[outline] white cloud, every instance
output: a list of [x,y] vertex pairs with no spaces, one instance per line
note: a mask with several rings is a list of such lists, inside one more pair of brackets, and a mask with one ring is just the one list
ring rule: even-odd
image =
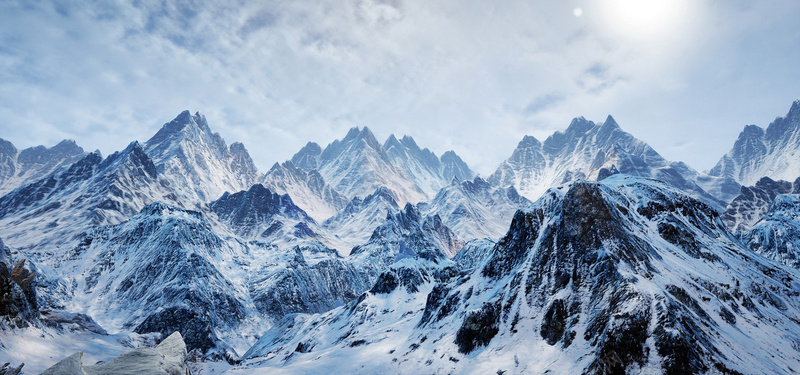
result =
[[[755,120],[762,125],[772,117],[783,114],[797,94],[799,51],[783,51],[797,44],[798,27],[789,15],[798,13],[796,2],[738,2],[736,6],[699,0],[671,37],[651,43],[619,40],[601,26],[603,0],[574,2],[526,1],[503,2],[455,1],[424,2],[362,0],[329,2],[297,1],[245,2],[98,2],[33,5],[24,2],[0,4],[0,135],[23,147],[73,137],[85,148],[100,148],[105,154],[121,148],[134,139],[145,140],[183,109],[202,111],[228,142],[243,140],[261,169],[288,158],[309,139],[323,144],[343,136],[350,125],[369,126],[380,137],[407,134],[439,154],[452,148],[477,170],[488,174],[507,156],[525,133],[543,138],[581,115],[600,121],[612,113],[624,129],[645,140],[670,159],[682,159],[699,168],[708,168],[730,145],[744,124]],[[772,57],[763,62],[750,55],[750,48]],[[698,141],[684,139],[693,131],[703,137]],[[578,19],[573,12],[577,6],[584,11]]]

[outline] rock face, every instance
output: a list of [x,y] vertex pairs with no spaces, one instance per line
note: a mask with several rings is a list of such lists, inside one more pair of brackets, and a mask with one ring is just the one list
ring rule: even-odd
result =
[[[741,185],[750,186],[755,184],[763,177],[768,177],[775,180],[784,180],[791,181],[800,175],[800,134],[800,100],[796,100],[792,105],[789,111],[785,116],[777,118],[768,126],[766,130],[755,125],[746,126],[729,152],[721,158],[714,168],[709,171],[709,175],[724,178]],[[729,193],[734,196],[739,192],[737,190]]]
[[743,236],[743,241],[754,251],[764,256],[792,267],[800,269],[800,194],[777,195],[765,215]]
[[770,206],[776,197],[781,194],[800,193],[800,177],[793,184],[787,181],[775,181],[767,177],[763,177],[752,187],[741,187],[740,194],[735,198],[731,202],[721,216],[724,223],[735,233],[742,233],[750,230],[755,223],[765,216]]
[[[508,232],[472,272],[425,278],[412,291],[392,285],[400,285],[396,277],[382,276],[372,291],[347,305],[318,316],[292,318],[267,333],[246,355],[245,367],[280,366],[287,371],[311,371],[323,369],[373,371],[392,368],[401,372],[500,372],[541,373],[558,372],[599,374],[639,372],[692,373],[782,372],[796,365],[799,351],[794,343],[800,338],[799,272],[751,253],[731,237],[712,207],[660,182],[616,174],[598,182],[577,181],[563,191],[551,190],[527,211],[517,213]],[[337,360],[342,353],[364,359],[357,364]]]
[[260,184],[255,184],[249,190],[230,194],[226,192],[223,196],[209,205],[213,212],[236,234],[242,238],[248,239],[261,237],[266,238],[273,237],[280,232],[285,236],[290,235],[297,238],[307,237],[308,233],[298,228],[308,228],[308,224],[317,224],[303,210],[296,206],[287,194],[280,195],[272,192]]
[[141,347],[125,353],[102,364],[94,365],[83,365],[83,352],[77,353],[59,362],[42,373],[42,375],[109,375],[144,374],[189,375],[189,370],[185,363],[187,355],[187,349],[180,333],[176,332],[165,339],[155,348]]
[[0,327],[25,327],[40,318],[37,306],[35,284],[34,278],[35,274],[26,268],[24,259],[14,262],[11,257],[10,249],[0,239]]
[[20,151],[10,142],[0,138],[0,197],[16,188],[33,182],[68,167],[85,156],[84,150],[71,140],[65,140],[50,148],[39,146],[28,148]]
[[573,120],[565,132],[556,132],[542,143],[532,136],[525,136],[509,158],[487,180],[494,185],[504,187],[513,186],[522,195],[530,199],[537,199],[549,188],[580,179],[597,180],[602,170],[615,170],[621,173],[637,176],[655,178],[684,190],[714,205],[722,205],[716,199],[707,193],[694,182],[699,174],[683,163],[667,161],[648,145],[622,130],[610,115],[605,122],[597,124],[581,117]]

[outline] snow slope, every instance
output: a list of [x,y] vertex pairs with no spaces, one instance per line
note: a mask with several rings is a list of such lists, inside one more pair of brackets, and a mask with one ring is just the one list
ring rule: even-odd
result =
[[447,186],[441,189],[431,202],[425,205],[421,205],[421,211],[430,215],[439,215],[444,223],[454,231],[461,239],[468,240],[486,238],[498,239],[506,232],[516,210],[525,208],[531,204],[529,200],[519,195],[513,186],[503,188],[494,186],[478,176],[472,180],[462,181],[455,179]]
[[392,163],[403,169],[410,178],[429,197],[435,196],[437,192],[455,178],[459,180],[467,180],[475,177],[475,173],[452,151],[448,151],[440,158],[426,148],[422,150],[410,136],[404,136],[399,140],[392,134],[385,142],[383,147]]
[[121,223],[147,205],[157,200],[177,204],[181,204],[173,193],[169,183],[158,175],[155,165],[138,142],[133,142],[123,151],[114,153],[104,159],[97,153],[91,153],[65,170],[19,188],[0,198],[0,227],[5,228],[4,239],[13,247],[35,255],[39,253],[58,252],[58,248],[69,245],[77,234],[93,225]]
[[153,161],[160,176],[169,182],[179,199],[191,205],[207,202],[219,197],[225,192],[233,192],[245,190],[260,180],[261,176],[243,145],[236,142],[229,147],[218,133],[212,133],[204,116],[198,112],[192,116],[189,111],[184,111],[173,120],[165,125],[151,138],[144,145],[145,152]]
[[681,373],[790,373],[800,365],[800,304],[795,296],[800,292],[800,272],[748,251],[726,231],[714,209],[672,187],[656,181],[616,174],[599,182],[578,181],[561,190],[551,190],[528,211],[517,213],[507,234],[473,272],[434,275],[393,269],[394,277],[382,277],[371,290],[349,304],[323,314],[291,316],[265,334],[245,356],[249,359],[228,372],[233,373],[310,373],[324,371],[359,373]]
[[294,202],[316,220],[320,222],[333,216],[347,205],[348,199],[327,184],[322,176],[315,170],[307,171],[297,167],[290,160],[280,164],[276,163],[265,175],[262,184],[274,192],[281,194],[290,194]]

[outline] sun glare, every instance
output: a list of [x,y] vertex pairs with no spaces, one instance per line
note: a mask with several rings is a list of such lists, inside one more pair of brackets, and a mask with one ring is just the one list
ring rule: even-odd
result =
[[617,37],[635,41],[651,41],[668,37],[680,31],[681,25],[687,17],[689,12],[689,0],[607,0],[600,2],[603,21],[607,29]]

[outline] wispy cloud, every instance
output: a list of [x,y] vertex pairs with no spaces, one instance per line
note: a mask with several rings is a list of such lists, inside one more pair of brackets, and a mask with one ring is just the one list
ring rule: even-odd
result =
[[[200,110],[228,141],[244,141],[262,169],[287,158],[308,140],[324,143],[342,136],[351,125],[368,125],[381,138],[393,133],[410,135],[439,154],[453,148],[480,172],[490,173],[525,133],[543,137],[580,115],[599,120],[611,112],[624,128],[649,142],[668,157],[706,168],[728,147],[743,123],[761,123],[783,113],[797,93],[799,53],[796,48],[799,28],[790,15],[800,10],[796,1],[740,2],[743,7],[697,0],[692,22],[684,22],[679,36],[657,43],[626,42],[602,30],[601,2],[512,1],[508,2],[452,1],[423,2],[364,0],[329,2],[276,0],[267,2],[225,1],[166,1],[4,2],[0,7],[0,136],[25,146],[75,137],[84,148],[113,152],[134,139],[144,140],[183,109]],[[676,147],[677,139],[691,132],[721,134],[719,141]],[[580,19],[573,14],[575,5],[584,9]],[[755,56],[776,56],[762,62]]]

